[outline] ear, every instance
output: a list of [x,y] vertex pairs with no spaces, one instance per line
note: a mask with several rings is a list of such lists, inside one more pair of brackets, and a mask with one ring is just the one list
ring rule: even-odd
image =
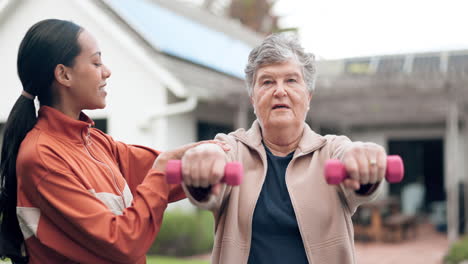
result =
[[255,113],[256,115],[256,111],[253,98],[253,95],[249,96],[249,99],[253,108],[254,115]]
[[308,92],[308,105],[307,110],[310,110],[310,105],[313,95],[311,91],[309,94]]
[[71,77],[70,68],[69,68],[62,64],[58,64],[55,68],[54,73],[55,78],[57,81],[59,83],[64,86],[68,87],[71,86]]

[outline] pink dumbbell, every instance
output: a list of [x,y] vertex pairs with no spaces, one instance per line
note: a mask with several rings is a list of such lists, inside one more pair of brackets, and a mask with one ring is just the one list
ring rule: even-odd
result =
[[[328,184],[338,184],[342,182],[346,178],[350,176],[347,173],[343,164],[339,160],[333,159],[327,161],[325,165],[325,177]],[[403,180],[404,172],[404,167],[403,162],[400,156],[396,155],[388,155],[387,158],[387,163],[385,176],[386,180],[390,183],[397,183]]]
[[[224,171],[224,177],[220,180],[228,185],[235,186],[240,185],[242,181],[243,177],[243,167],[241,163],[237,162],[231,162],[226,164]],[[166,179],[168,183],[173,184],[178,184],[182,182],[182,165],[180,160],[171,160],[167,162],[166,173]]]

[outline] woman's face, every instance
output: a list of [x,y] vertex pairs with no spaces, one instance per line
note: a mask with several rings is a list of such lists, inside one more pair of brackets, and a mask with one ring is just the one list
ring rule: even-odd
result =
[[311,98],[304,80],[301,68],[296,60],[291,59],[287,61],[279,63],[264,66],[258,69],[256,75],[251,100],[257,116],[263,129],[289,128],[294,127],[300,128],[305,120]]
[[78,40],[81,50],[80,54],[75,59],[75,63],[69,70],[70,81],[69,94],[73,100],[74,108],[81,111],[83,109],[101,109],[105,107],[106,103],[105,99],[107,94],[105,90],[106,83],[106,79],[110,77],[111,71],[103,63],[101,57],[101,52],[97,43],[93,36],[88,31],[84,30],[79,35]]

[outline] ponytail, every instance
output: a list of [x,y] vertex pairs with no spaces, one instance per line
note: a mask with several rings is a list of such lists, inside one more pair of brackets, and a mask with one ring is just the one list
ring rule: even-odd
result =
[[6,257],[10,258],[13,263],[27,263],[27,258],[23,247],[24,239],[20,229],[16,215],[17,193],[16,160],[20,145],[26,135],[34,126],[36,122],[36,111],[34,101],[21,95],[17,100],[12,109],[7,120],[4,133],[1,153],[0,172],[0,217],[1,221],[0,228],[0,256],[2,259]]

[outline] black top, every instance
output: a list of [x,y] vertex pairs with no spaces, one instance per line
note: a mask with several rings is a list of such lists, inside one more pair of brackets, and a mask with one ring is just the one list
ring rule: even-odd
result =
[[307,258],[293,207],[290,198],[285,179],[285,175],[287,167],[293,156],[293,152],[285,157],[279,157],[274,155],[265,147],[267,154],[268,167],[266,177],[253,215],[251,248],[248,263],[253,264],[263,263],[274,264],[295,263],[293,264],[308,263]]

